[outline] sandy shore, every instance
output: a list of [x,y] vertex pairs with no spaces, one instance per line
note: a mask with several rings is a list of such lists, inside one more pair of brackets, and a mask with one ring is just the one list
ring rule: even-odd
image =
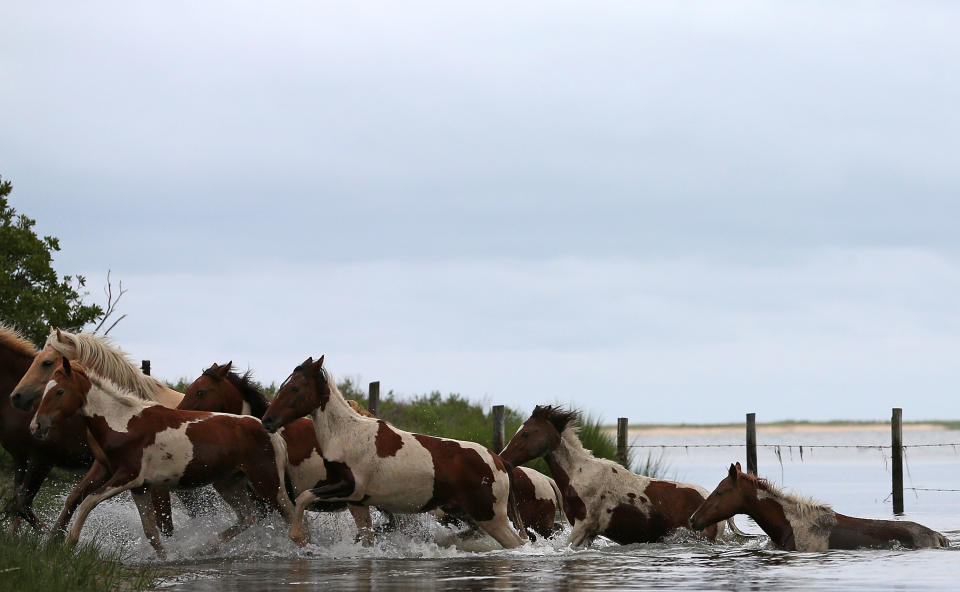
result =
[[[890,423],[878,422],[876,423],[825,424],[807,424],[757,425],[758,434],[850,432],[889,431]],[[745,433],[745,425],[689,426],[678,425],[674,426],[661,426],[639,427],[632,426],[628,429],[630,436],[673,435],[734,434],[741,435]],[[939,431],[949,429],[941,424],[912,423],[903,425],[903,431]],[[607,427],[606,432],[616,435],[616,427]]]

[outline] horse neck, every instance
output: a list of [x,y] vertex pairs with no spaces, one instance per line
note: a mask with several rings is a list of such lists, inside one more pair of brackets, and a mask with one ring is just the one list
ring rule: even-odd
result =
[[[153,402],[143,401],[131,393],[122,392],[111,385],[102,385],[91,382],[91,387],[79,412],[87,419],[87,426],[97,441],[103,443],[106,439],[108,429],[113,432],[125,433],[129,421],[145,409],[158,404]],[[103,421],[94,421],[98,419]]]
[[567,428],[562,433],[558,445],[544,456],[549,467],[554,475],[563,474],[569,476],[575,474],[575,469],[589,463],[597,460],[592,454],[583,447],[575,431],[571,428]]
[[[778,546],[788,539],[792,531],[792,526],[786,516],[786,502],[779,494],[757,488],[755,497],[748,492],[745,496],[744,513],[751,517],[771,539]],[[758,495],[761,491],[765,492],[763,496]]]
[[313,411],[312,416],[316,427],[319,443],[323,449],[327,441],[338,438],[340,433],[352,431],[351,426],[356,419],[361,417],[352,409],[336,388],[332,388],[326,405],[322,410],[319,406]]

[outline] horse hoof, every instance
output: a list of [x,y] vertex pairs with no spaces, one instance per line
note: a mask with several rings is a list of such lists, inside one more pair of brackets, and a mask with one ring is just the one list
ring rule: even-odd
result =
[[297,546],[301,548],[305,547],[309,542],[309,538],[299,533],[295,533],[291,532],[290,534],[290,538]]

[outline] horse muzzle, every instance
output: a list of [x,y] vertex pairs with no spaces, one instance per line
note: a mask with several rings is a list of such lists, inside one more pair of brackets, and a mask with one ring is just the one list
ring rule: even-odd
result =
[[265,429],[271,434],[276,433],[281,426],[279,420],[274,417],[268,417],[261,420]]
[[10,399],[13,406],[18,409],[24,411],[29,411],[32,409],[34,401],[32,397],[28,397],[20,391],[16,391],[10,395]]
[[688,522],[691,529],[695,531],[699,531],[704,529],[705,525],[691,517]]
[[40,440],[44,440],[48,437],[51,425],[51,420],[48,418],[35,418],[30,425],[30,433],[36,438]]

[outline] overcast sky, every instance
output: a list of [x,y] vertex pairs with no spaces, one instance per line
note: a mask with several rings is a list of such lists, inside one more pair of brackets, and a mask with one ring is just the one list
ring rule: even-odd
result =
[[761,419],[888,418],[892,406],[903,406],[905,419],[959,418],[960,348],[960,114],[960,6],[950,2],[716,2],[387,3],[14,3],[4,8],[0,53],[0,175],[14,183],[13,206],[38,220],[39,231],[62,238],[57,270],[88,275],[96,299],[108,268],[129,290],[120,307],[128,316],[111,335],[137,359],[150,358],[158,376],[195,378],[209,363],[232,360],[266,382],[282,380],[305,357],[325,354],[333,374],[376,381],[402,395],[438,389],[529,411],[536,403],[570,402],[612,420],[621,415],[637,422],[736,422],[751,410]]

